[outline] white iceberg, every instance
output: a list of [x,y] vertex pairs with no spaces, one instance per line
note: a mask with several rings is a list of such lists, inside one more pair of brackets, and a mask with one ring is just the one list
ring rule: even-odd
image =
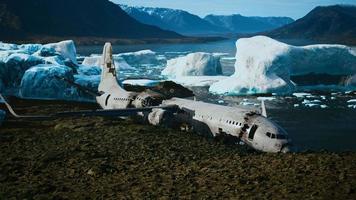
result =
[[196,53],[191,53],[186,56],[175,58],[167,61],[167,67],[163,70],[161,74],[168,77],[168,78],[173,79],[178,77],[189,76],[211,76],[222,75],[222,69],[220,61],[220,56],[209,53],[198,52]]
[[[114,56],[113,59],[114,59],[114,63],[116,67],[116,70],[134,70],[135,68],[128,64],[125,60],[125,59],[119,56]],[[100,68],[101,64],[101,56],[95,55],[93,55],[89,57],[85,57],[82,63],[82,65],[87,66],[95,66]]]
[[351,99],[346,102],[348,103],[356,103],[356,99]]
[[237,50],[236,56],[237,60],[235,64],[235,73],[229,78],[214,84],[210,88],[210,92],[218,94],[226,94],[231,95],[238,94],[265,93],[275,92],[276,93],[291,93],[295,88],[295,84],[290,80],[291,75],[300,75],[313,73],[320,74],[326,73],[335,75],[356,74],[356,57],[352,52],[351,48],[341,45],[313,45],[301,47],[293,46],[285,44],[264,36],[256,36],[251,38],[245,38],[237,40],[236,44]]
[[186,87],[205,87],[210,86],[215,83],[225,79],[228,77],[226,76],[181,76],[183,77],[179,77],[171,79],[170,80],[178,84],[180,84]]
[[113,55],[114,59],[118,57],[120,57],[124,59],[125,61],[131,65],[142,64],[156,64],[159,62],[156,55],[156,52],[154,52],[150,50],[143,50],[135,52],[122,53],[115,55]]
[[276,97],[258,97],[257,100],[262,101],[271,101],[276,100]]
[[64,59],[68,59],[72,62],[76,64],[77,64],[76,56],[77,56],[76,52],[76,48],[74,42],[71,40],[66,40],[68,41],[63,41],[56,43],[52,43],[44,45],[43,46],[43,47],[51,49],[53,49],[61,55]]
[[310,96],[312,94],[308,93],[293,93],[292,95],[298,98],[303,98],[307,96]]

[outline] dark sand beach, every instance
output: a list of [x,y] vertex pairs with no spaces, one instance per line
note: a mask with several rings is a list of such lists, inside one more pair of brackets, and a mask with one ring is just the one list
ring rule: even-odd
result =
[[[225,199],[356,199],[356,153],[305,152],[301,153],[275,154],[259,153],[240,146],[226,144],[225,139],[210,139],[191,133],[187,133],[162,127],[156,127],[138,123],[131,119],[126,120],[109,118],[93,117],[89,118],[70,118],[47,121],[31,121],[8,118],[0,129],[0,199],[147,199],[210,199],[214,198]],[[19,113],[48,113],[67,110],[95,109],[97,105],[56,101],[12,100]]]

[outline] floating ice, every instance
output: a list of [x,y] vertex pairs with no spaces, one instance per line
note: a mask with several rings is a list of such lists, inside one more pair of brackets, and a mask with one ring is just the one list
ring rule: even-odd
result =
[[356,109],[356,104],[352,105],[348,105],[348,108],[351,108]]
[[297,104],[294,104],[294,107],[299,107],[301,105]]
[[262,101],[271,101],[276,100],[276,97],[258,97],[257,100]]
[[121,83],[123,84],[139,86],[145,86],[150,87],[158,85],[161,81],[160,80],[156,80],[142,79],[127,79],[129,80],[125,80]]
[[144,64],[155,64],[159,63],[159,60],[157,59],[156,52],[154,52],[150,50],[140,50],[142,51],[124,53],[113,55],[114,59],[115,59],[118,57],[120,57],[124,59],[127,63],[131,65]]
[[356,73],[356,56],[351,53],[351,48],[341,45],[315,45],[300,47],[288,45],[264,36],[257,36],[250,38],[244,38],[237,40],[236,44],[237,50],[236,56],[237,60],[235,64],[235,74],[228,78],[212,85],[210,88],[211,93],[233,95],[259,93],[267,93],[271,92],[280,93],[289,93],[295,89],[295,85],[290,79],[290,75],[301,75],[313,73],[318,74],[322,74],[343,75],[347,74],[352,75]]
[[305,107],[320,107],[320,105],[319,104],[311,103],[307,103],[303,105],[307,106]]
[[226,102],[223,100],[218,100],[219,105],[220,104],[224,104]]
[[328,106],[323,104],[324,105],[320,105],[321,108],[328,108]]
[[356,103],[356,99],[351,99],[346,102],[348,103]]
[[312,94],[308,93],[293,93],[293,96],[295,96],[299,98],[303,98],[307,96],[310,96]]
[[[116,56],[112,58],[114,58],[114,63],[118,71],[119,70],[134,70],[135,68],[129,65],[122,57]],[[98,56],[94,55],[96,56],[85,57],[82,63],[82,65],[87,66],[93,66],[100,67],[101,65],[101,56]]]
[[43,47],[51,49],[53,49],[61,55],[66,59],[68,58],[69,59],[74,63],[77,64],[76,55],[77,57],[76,50],[73,40],[66,40],[68,41],[57,42],[59,43],[54,43],[43,45]]
[[183,77],[179,77],[171,79],[170,80],[174,82],[182,85],[188,87],[204,87],[209,86],[213,84],[226,78],[228,77],[224,76],[181,76]]
[[213,54],[207,53],[197,52],[199,53],[192,53],[185,56],[172,59],[167,61],[167,67],[162,71],[162,75],[166,76],[173,79],[174,78],[185,76],[209,76],[222,75],[222,70],[220,61],[220,57]]

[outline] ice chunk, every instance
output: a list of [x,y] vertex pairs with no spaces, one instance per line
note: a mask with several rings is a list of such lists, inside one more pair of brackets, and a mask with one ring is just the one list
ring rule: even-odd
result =
[[30,55],[22,53],[14,53],[12,54],[5,56],[7,57],[2,58],[3,62],[0,61],[0,80],[2,80],[4,88],[5,87],[16,87],[20,85],[21,79],[25,71],[31,67],[35,65],[41,64],[45,62],[40,58]]
[[341,45],[315,45],[300,47],[288,45],[264,36],[255,36],[257,37],[239,39],[236,43],[237,51],[236,56],[237,60],[235,64],[235,74],[229,78],[217,83],[213,84],[210,89],[211,92],[219,94],[239,94],[262,93],[274,92],[281,93],[289,93],[295,89],[295,85],[290,79],[290,75],[300,75],[313,73],[318,74],[330,74],[335,75],[356,74],[356,56],[351,53],[351,48]]
[[356,104],[352,105],[354,104],[350,105],[348,105],[348,108],[352,108],[356,109]]
[[[131,66],[121,57],[116,56],[116,57],[112,58],[114,59],[114,63],[118,71],[121,70],[132,70],[136,69]],[[101,65],[101,56],[91,56],[89,57],[85,57],[82,63],[82,65],[89,66],[95,66],[100,67]]]
[[130,80],[125,80],[121,83],[123,84],[139,86],[146,86],[150,87],[158,85],[161,81],[160,80],[156,80],[142,79],[128,79]]
[[262,101],[271,101],[276,100],[276,97],[258,97],[257,100]]
[[124,53],[118,54],[113,56],[115,60],[115,58],[120,57],[124,59],[127,63],[131,65],[142,64],[155,64],[159,63],[159,59],[157,59],[156,52],[154,52],[150,50],[140,50],[142,51]]
[[170,78],[175,78],[185,76],[209,76],[222,75],[222,70],[220,60],[220,56],[216,56],[212,54],[208,53],[196,52],[198,53],[192,53],[185,56],[172,59],[167,61],[167,67],[162,71],[162,75],[166,76]]
[[170,80],[174,82],[182,85],[188,87],[204,87],[212,85],[212,84],[227,78],[226,76],[181,76],[183,77],[179,77],[171,79]]
[[301,105],[297,104],[294,104],[294,107],[299,107]]
[[77,71],[78,71],[78,74],[83,75],[89,76],[96,75],[100,75],[101,73],[101,68],[97,66],[91,66],[79,65],[79,67]]
[[223,100],[218,100],[219,105],[220,104],[224,104],[226,102]]
[[323,104],[324,105],[320,105],[321,108],[328,108],[328,106]]
[[307,106],[305,107],[320,107],[320,105],[319,104],[311,103],[307,103],[303,105]]
[[6,112],[2,110],[0,110],[0,126],[1,126],[3,121],[4,121],[6,114]]
[[57,42],[59,43],[54,43],[43,45],[44,47],[53,49],[57,52],[65,58],[63,59],[70,59],[73,63],[77,64],[76,56],[76,48],[73,41],[71,40],[66,40],[68,41]]
[[54,77],[58,76],[66,78],[73,81],[73,73],[72,69],[66,66],[48,65],[42,64],[33,67],[26,71],[22,79],[20,87],[20,96],[24,98],[54,99],[73,99],[74,96],[76,97],[77,95],[73,95],[73,92],[75,92],[72,87],[61,80]]
[[356,99],[351,99],[346,102],[348,103],[356,103]]

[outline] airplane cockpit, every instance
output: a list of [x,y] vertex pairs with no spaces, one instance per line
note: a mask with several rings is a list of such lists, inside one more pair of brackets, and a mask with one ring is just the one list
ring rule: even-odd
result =
[[249,128],[247,138],[248,142],[255,148],[262,151],[271,152],[290,152],[290,140],[285,130],[276,124],[266,118],[262,116],[257,116],[252,122],[252,126]]

